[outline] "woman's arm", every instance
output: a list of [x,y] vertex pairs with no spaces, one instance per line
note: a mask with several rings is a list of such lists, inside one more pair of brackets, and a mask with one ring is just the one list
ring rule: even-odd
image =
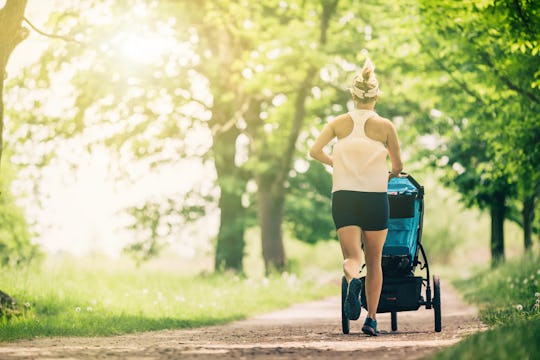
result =
[[326,124],[309,151],[309,155],[313,158],[323,163],[328,165],[333,166],[333,162],[331,157],[322,150],[335,136],[335,134],[331,124]]
[[392,168],[390,176],[393,177],[399,176],[399,175],[403,169],[403,164],[401,158],[399,141],[397,132],[393,123],[389,120],[387,120],[388,127],[387,144],[387,148],[391,162]]

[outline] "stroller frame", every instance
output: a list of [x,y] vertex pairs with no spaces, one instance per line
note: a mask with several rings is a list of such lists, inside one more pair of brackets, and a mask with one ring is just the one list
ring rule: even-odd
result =
[[[391,313],[391,331],[397,331],[397,313],[401,311],[410,311],[417,310],[422,306],[434,310],[434,330],[439,333],[442,329],[440,279],[438,275],[433,275],[433,298],[431,287],[429,265],[425,250],[421,242],[423,227],[424,205],[424,187],[417,182],[411,175],[402,173],[399,179],[405,179],[416,189],[411,192],[415,199],[403,197],[404,194],[389,192],[390,208],[390,218],[394,219],[402,217],[408,217],[413,208],[414,216],[418,216],[418,226],[416,230],[416,245],[413,254],[385,255],[384,250],[382,262],[383,272],[383,283],[377,313]],[[350,320],[346,315],[344,309],[348,285],[346,278],[342,276],[341,303],[342,329],[344,334],[350,333]],[[360,278],[362,285],[360,296],[360,301],[363,308],[367,310],[367,302],[365,292],[365,276]],[[417,265],[421,271],[425,270],[425,276],[414,276]],[[423,286],[425,289],[425,297],[421,295]],[[389,229],[388,240],[393,230]],[[415,203],[411,209],[411,200]],[[361,272],[366,267],[364,263]],[[418,259],[421,254],[422,260]],[[411,193],[406,196],[411,197]]]

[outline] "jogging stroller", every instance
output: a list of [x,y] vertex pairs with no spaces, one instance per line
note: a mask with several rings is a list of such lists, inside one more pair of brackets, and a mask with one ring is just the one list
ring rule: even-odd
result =
[[[427,257],[421,242],[423,222],[424,200],[424,188],[411,175],[403,174],[404,177],[393,178],[389,181],[388,190],[390,209],[390,216],[388,234],[383,249],[382,263],[383,275],[383,283],[377,313],[391,313],[391,331],[397,331],[397,312],[417,310],[422,306],[434,310],[435,331],[440,332],[442,328],[441,319],[441,303],[440,280],[437,275],[433,275],[433,287],[434,293],[432,298],[429,267]],[[342,299],[341,303],[342,329],[344,334],[348,334],[350,329],[350,321],[343,310],[348,286],[345,276],[342,277]],[[365,293],[365,276],[360,278],[362,285],[360,294],[362,307],[367,310],[367,305]],[[415,270],[418,264],[426,273],[426,277],[415,276]],[[422,295],[423,286],[425,290],[425,299]],[[422,256],[423,261],[419,261],[419,252]]]

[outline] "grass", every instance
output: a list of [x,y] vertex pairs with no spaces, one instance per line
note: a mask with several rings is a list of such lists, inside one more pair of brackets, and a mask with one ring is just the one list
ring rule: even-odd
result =
[[458,289],[463,293],[466,300],[476,303],[480,309],[480,319],[492,328],[488,331],[472,335],[456,345],[436,355],[435,359],[481,359],[485,358],[494,359],[540,359],[540,256],[529,254],[507,262],[494,269],[485,269],[477,273],[474,277],[454,282]]
[[[277,274],[269,277],[250,275],[243,277],[232,274],[215,275],[207,272],[196,274],[184,270],[190,265],[179,263],[163,267],[148,265],[138,269],[129,263],[101,258],[66,258],[60,261],[51,259],[39,269],[4,270],[0,272],[1,288],[16,298],[23,311],[23,316],[0,319],[0,341],[9,341],[28,338],[56,336],[103,336],[154,330],[187,328],[224,323],[281,308],[297,303],[337,294],[339,289],[331,274],[321,271],[316,276],[310,267],[301,265],[306,259],[292,254],[293,265],[303,270],[296,273]],[[312,256],[329,248],[338,247],[337,243],[328,243],[318,250],[313,248],[306,253]],[[299,251],[306,245],[296,243],[288,246]],[[333,272],[338,275],[338,268]]]

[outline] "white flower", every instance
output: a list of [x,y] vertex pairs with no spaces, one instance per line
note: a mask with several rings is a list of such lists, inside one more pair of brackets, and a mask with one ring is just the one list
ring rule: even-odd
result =
[[535,295],[535,297],[540,298],[540,292],[536,292]]
[[89,305],[86,309],[87,312],[92,312],[93,310],[94,309],[90,306]]
[[516,308],[518,311],[522,311],[523,310],[523,306],[520,304],[519,303],[516,307]]
[[24,305],[27,309],[28,308],[32,305],[28,302],[25,302]]
[[528,283],[528,279],[526,277],[523,281],[523,284],[527,284]]
[[81,308],[80,307],[76,307],[75,310],[76,312],[80,312],[81,310]]

